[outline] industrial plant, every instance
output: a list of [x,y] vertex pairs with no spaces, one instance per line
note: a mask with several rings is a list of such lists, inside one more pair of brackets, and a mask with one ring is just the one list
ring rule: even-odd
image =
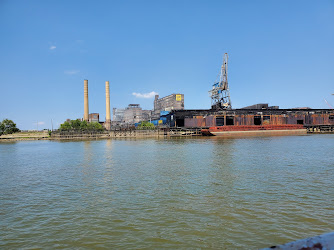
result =
[[156,125],[166,124],[166,122],[163,123],[161,119],[160,119],[162,115],[166,115],[175,110],[184,110],[184,94],[173,94],[160,98],[159,99],[159,95],[156,95],[154,101],[154,106],[153,110],[143,110],[140,106],[140,104],[129,104],[128,107],[119,109],[120,108],[113,108],[113,119],[111,122],[110,115],[110,94],[109,81],[105,81],[106,108],[106,121],[102,123],[99,119],[99,113],[89,113],[88,88],[88,80],[84,80],[84,115],[83,120],[90,122],[99,122],[104,126],[106,130],[110,130],[112,126],[124,126],[135,125],[143,121],[149,121]]
[[189,110],[184,109],[184,94],[176,93],[160,98],[158,94],[155,97],[152,110],[143,110],[139,104],[130,104],[124,108],[113,108],[113,120],[111,120],[110,111],[110,96],[109,81],[105,81],[106,111],[106,121],[100,122],[98,113],[89,113],[88,94],[88,80],[84,80],[84,115],[83,120],[90,122],[98,122],[102,124],[106,130],[110,130],[116,126],[137,126],[141,121],[146,121],[160,127],[162,126],[172,128],[176,127],[194,129],[202,129],[204,133],[217,135],[221,133],[230,131],[279,130],[305,130],[305,126],[334,126],[334,109],[314,109],[308,108],[280,109],[279,106],[270,106],[266,103],[262,104],[257,104],[239,109],[233,109],[230,95],[228,79],[228,56],[226,52],[223,57],[223,63],[220,70],[220,74],[209,92],[211,99],[211,109]]

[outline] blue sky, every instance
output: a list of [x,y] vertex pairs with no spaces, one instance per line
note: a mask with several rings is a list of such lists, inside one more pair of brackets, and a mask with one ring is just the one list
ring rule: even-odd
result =
[[36,129],[36,122],[40,123],[38,128],[51,128],[51,118],[55,128],[67,118],[75,119],[83,117],[83,80],[88,78],[90,112],[99,112],[101,121],[105,119],[105,81],[110,80],[111,106],[121,108],[131,103],[138,103],[145,109],[153,109],[153,99],[136,97],[133,93],[145,94],[153,91],[163,96],[178,92],[185,94],[185,109],[204,109],[210,107],[209,91],[220,69],[223,53],[229,53],[229,82],[233,108],[239,108],[257,103],[267,103],[285,108],[308,106],[314,108],[329,108],[323,99],[334,105],[334,50],[334,1],[240,1],[161,1],[24,1],[0,0],[0,120],[7,118],[14,120],[20,129]]

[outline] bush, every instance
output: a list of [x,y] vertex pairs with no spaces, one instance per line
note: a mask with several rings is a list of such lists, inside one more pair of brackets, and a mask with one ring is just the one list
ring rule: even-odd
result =
[[154,124],[151,123],[147,121],[142,121],[137,127],[137,129],[143,130],[146,129],[153,129],[155,128]]

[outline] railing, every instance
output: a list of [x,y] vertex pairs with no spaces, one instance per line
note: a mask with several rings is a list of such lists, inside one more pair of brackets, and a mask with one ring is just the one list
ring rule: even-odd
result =
[[334,133],[334,125],[305,125],[306,129],[307,129],[307,133]]
[[56,130],[58,131],[53,131],[51,134],[51,138],[60,139],[67,139],[86,138],[96,138],[107,137],[109,136],[109,132],[108,131],[92,130],[70,130],[66,131],[62,130]]
[[200,128],[183,128],[177,127],[175,128],[170,128],[169,131],[169,136],[201,136],[202,134],[202,129]]

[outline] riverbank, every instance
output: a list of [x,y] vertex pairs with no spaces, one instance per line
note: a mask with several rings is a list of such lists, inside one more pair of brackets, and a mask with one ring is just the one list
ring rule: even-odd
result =
[[31,131],[29,132],[20,132],[11,134],[3,135],[0,136],[0,142],[7,142],[18,141],[37,140],[44,140],[49,139],[49,132],[47,131]]
[[[141,130],[124,130],[91,132],[87,131],[53,131],[50,136],[48,131],[25,132],[21,132],[8,135],[4,135],[0,136],[0,142],[28,141],[31,140],[91,140],[102,139],[125,138],[162,138],[185,137],[189,138],[196,137],[206,137],[207,135],[201,132],[205,130],[195,129],[180,129],[182,128],[173,129],[163,128],[165,129]],[[213,137],[235,138],[242,137],[274,136],[304,135],[307,134],[306,128],[301,130],[274,130],[268,131],[264,130],[250,131],[227,131],[215,133]]]
[[308,128],[301,129],[261,130],[253,130],[239,131],[215,129],[185,128],[154,128],[156,129],[145,130],[129,129],[123,130],[101,131],[54,131],[49,134],[49,131],[43,131],[21,132],[8,135],[4,135],[0,136],[0,142],[26,141],[29,140],[81,140],[123,138],[160,138],[183,137],[190,137],[211,136],[228,138],[270,136],[278,136],[301,135],[316,133]]

